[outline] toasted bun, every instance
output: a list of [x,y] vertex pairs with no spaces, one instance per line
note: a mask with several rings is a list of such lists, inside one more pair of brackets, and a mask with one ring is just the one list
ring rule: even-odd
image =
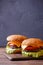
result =
[[43,41],[41,39],[37,38],[31,38],[24,40],[21,45],[21,46],[23,50],[28,46],[34,46],[38,47],[43,46]]
[[7,37],[7,41],[13,41],[17,40],[22,41],[26,39],[27,39],[27,37],[22,35],[11,35]]

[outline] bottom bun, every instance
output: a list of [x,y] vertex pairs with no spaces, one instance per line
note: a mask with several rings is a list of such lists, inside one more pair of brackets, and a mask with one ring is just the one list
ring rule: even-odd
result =
[[15,49],[10,48],[7,44],[6,49],[6,53],[11,54],[17,53],[21,53],[21,48],[13,48]]
[[25,56],[35,58],[40,58],[38,57],[43,56],[43,50],[41,50],[37,52],[30,52],[22,51],[22,55]]

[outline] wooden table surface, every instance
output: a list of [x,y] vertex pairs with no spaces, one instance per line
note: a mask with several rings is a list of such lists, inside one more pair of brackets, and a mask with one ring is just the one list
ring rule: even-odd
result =
[[3,53],[5,49],[6,48],[0,48],[0,65],[43,65],[43,60],[26,60],[24,61],[25,60],[21,61],[11,61],[4,56]]

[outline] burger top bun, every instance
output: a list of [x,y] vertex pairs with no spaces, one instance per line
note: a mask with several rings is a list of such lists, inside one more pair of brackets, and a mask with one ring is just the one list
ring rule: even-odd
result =
[[16,41],[17,40],[22,41],[26,39],[27,39],[27,37],[22,35],[10,35],[7,37],[7,41]]
[[39,48],[41,46],[43,46],[43,41],[41,39],[37,38],[30,38],[28,39],[27,39],[23,41],[21,46],[22,48],[23,49],[24,49],[28,46],[35,46]]

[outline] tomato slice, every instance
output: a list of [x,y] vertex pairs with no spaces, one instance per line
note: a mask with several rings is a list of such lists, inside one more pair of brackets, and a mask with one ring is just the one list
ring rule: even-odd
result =
[[37,47],[27,46],[29,47],[25,48],[25,50],[35,50],[39,48]]

